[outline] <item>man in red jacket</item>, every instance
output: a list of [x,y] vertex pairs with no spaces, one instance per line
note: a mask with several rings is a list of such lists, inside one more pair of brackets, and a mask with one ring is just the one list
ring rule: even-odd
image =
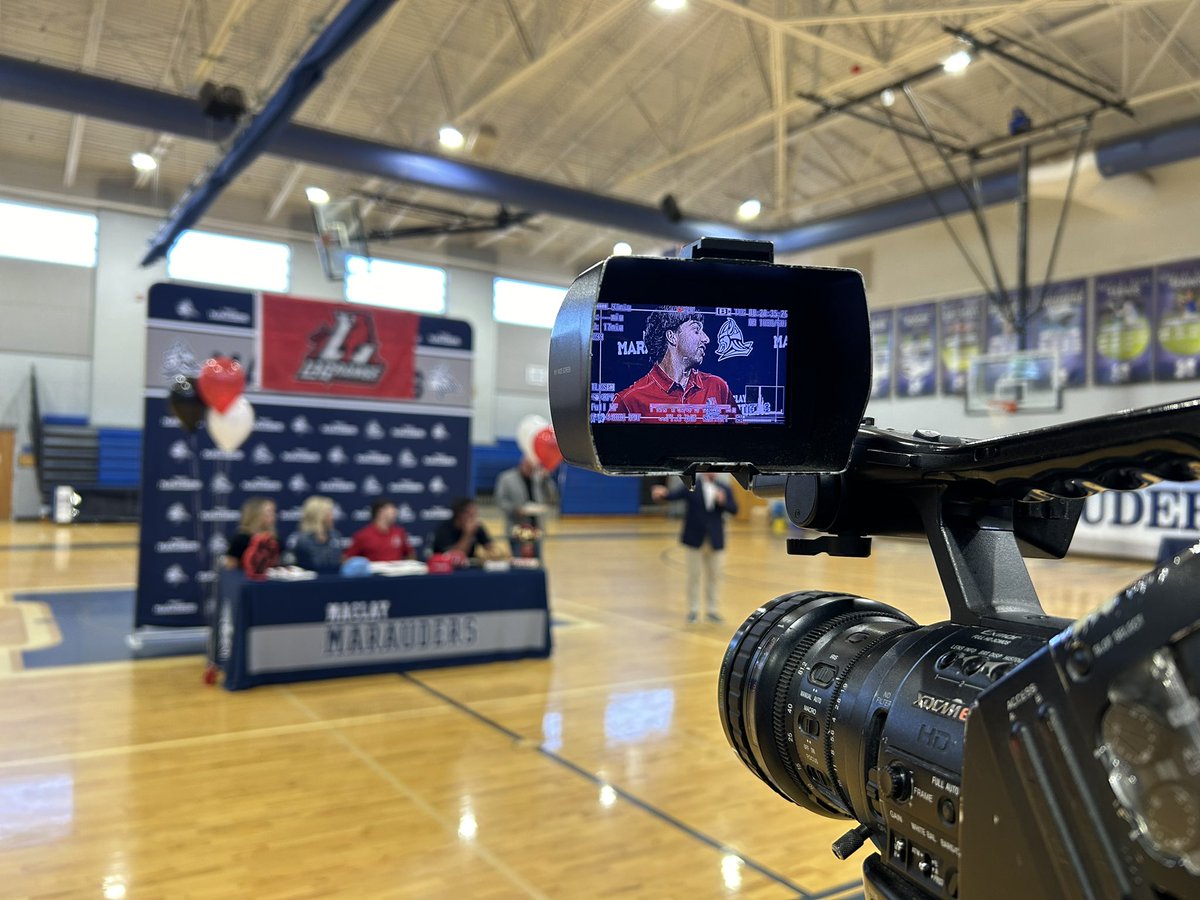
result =
[[653,311],[647,318],[643,337],[646,351],[653,364],[646,375],[616,395],[605,419],[611,422],[723,423],[737,420],[738,408],[727,383],[720,376],[700,371],[710,339],[703,328],[703,314],[691,309]]
[[372,521],[353,535],[351,543],[344,553],[344,558],[360,556],[376,562],[386,562],[409,559],[414,555],[404,528],[395,524],[397,511],[394,502],[384,499],[378,499],[371,504]]

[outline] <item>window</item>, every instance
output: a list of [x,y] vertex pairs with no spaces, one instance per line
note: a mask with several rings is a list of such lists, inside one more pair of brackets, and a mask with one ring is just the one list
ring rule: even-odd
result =
[[501,278],[495,278],[493,284],[493,315],[498,322],[547,328],[552,328],[559,308],[566,294],[566,288]]
[[16,203],[0,202],[0,256],[85,267],[95,267],[97,258],[98,220],[95,215]]
[[346,301],[426,313],[443,313],[446,308],[446,272],[441,268],[359,256],[349,256],[346,261],[344,289]]
[[258,290],[285,292],[289,289],[291,248],[286,244],[190,230],[182,234],[167,253],[167,276],[173,279]]

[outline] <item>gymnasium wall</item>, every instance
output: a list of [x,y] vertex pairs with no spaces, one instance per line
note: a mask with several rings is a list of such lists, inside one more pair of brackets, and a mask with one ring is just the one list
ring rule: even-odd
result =
[[[1084,193],[1070,208],[1052,280],[1092,276],[1112,271],[1200,257],[1200,161],[1194,160],[1158,168]],[[979,284],[939,220],[825,248],[788,261],[820,265],[850,265],[864,271],[871,308],[883,308],[981,293]],[[1064,408],[1060,413],[997,418],[965,414],[962,397],[891,398],[872,401],[867,411],[882,425],[904,429],[920,427],[971,437],[983,437],[1200,395],[1200,381],[1116,386],[1089,385],[1064,391]],[[1045,272],[1062,201],[1036,198],[1031,206],[1030,283],[1039,285]],[[997,259],[1007,285],[1014,285],[1016,254],[1016,219],[1014,203],[988,208],[987,216]],[[954,228],[979,263],[987,267],[982,242],[968,213],[951,218]]]

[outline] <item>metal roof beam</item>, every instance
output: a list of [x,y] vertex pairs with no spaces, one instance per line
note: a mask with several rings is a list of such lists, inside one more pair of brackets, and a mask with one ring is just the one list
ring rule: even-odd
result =
[[[83,71],[89,71],[94,67],[99,48],[107,4],[107,0],[94,0],[81,64]],[[73,186],[76,178],[86,119],[83,115],[76,115],[72,119],[68,141],[64,168],[63,183],[65,187]]]
[[326,71],[358,38],[384,15],[394,0],[349,0],[324,32],[317,37],[278,90],[251,121],[234,135],[229,150],[177,203],[166,221],[152,240],[150,248],[143,258],[142,265],[146,266],[163,257],[176,239],[199,219],[229,182],[261,155],[275,134],[282,128],[322,80]]

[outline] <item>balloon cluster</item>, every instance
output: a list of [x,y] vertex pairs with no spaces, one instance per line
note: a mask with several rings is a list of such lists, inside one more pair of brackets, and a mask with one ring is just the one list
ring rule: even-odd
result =
[[556,439],[553,426],[544,418],[538,415],[530,415],[523,418],[516,428],[516,441],[523,457],[539,464],[544,468],[551,471],[557,468],[564,460]]
[[212,441],[222,450],[231,451],[238,449],[252,433],[255,420],[253,408],[244,395],[245,371],[237,360],[226,357],[216,357],[206,360],[197,376],[177,375],[170,387],[167,405],[188,433],[194,433],[203,418]]

